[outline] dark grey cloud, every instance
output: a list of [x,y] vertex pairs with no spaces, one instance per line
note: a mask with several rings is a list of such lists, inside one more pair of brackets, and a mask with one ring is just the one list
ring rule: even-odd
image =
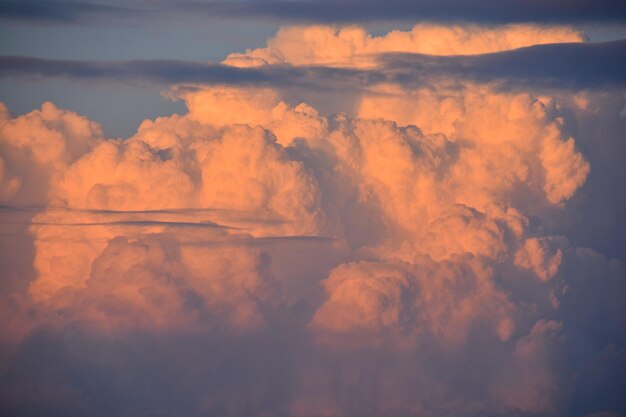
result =
[[622,85],[626,83],[626,39],[604,43],[573,43],[538,45],[507,51],[480,55],[441,57],[413,54],[388,54],[383,57],[384,67],[389,71],[398,73],[397,77],[400,82],[406,77],[406,83],[410,84],[414,82],[417,74],[439,74],[445,77],[466,78],[480,83],[493,82],[502,82],[511,89],[518,85],[543,87],[588,88],[602,87],[608,85]]
[[315,22],[367,22],[375,20],[434,21],[470,21],[486,23],[538,22],[626,22],[626,4],[621,0],[510,0],[505,2],[497,0],[387,0],[349,0],[345,1],[323,0],[288,0],[210,1],[176,0],[120,2],[89,2],[53,0],[5,0],[0,3],[0,17],[6,19],[60,24],[118,22],[122,19],[176,18],[210,18],[214,17],[259,18]]
[[43,22],[61,24],[67,24],[101,20],[106,19],[112,19],[140,17],[141,11],[137,9],[114,5],[101,3],[101,4],[89,2],[69,1],[12,1],[0,1],[0,18],[11,21],[24,21]]
[[29,78],[58,77],[91,81],[111,81],[134,84],[153,83],[166,85],[179,84],[197,84],[256,85],[282,87],[299,87],[334,90],[338,88],[345,89],[357,89],[382,83],[396,83],[412,87],[437,79],[466,80],[482,83],[496,83],[507,89],[520,87],[563,88],[583,89],[626,85],[626,39],[603,43],[581,43],[538,45],[505,52],[467,56],[433,56],[417,54],[384,54],[379,57],[381,65],[375,69],[334,68],[314,66],[295,66],[282,65],[251,68],[237,68],[224,65],[185,61],[163,60],[145,60],[112,62],[61,60],[14,56],[0,56],[0,77],[11,78]]
[[329,22],[341,22],[381,20],[399,20],[470,21],[488,23],[588,21],[626,21],[626,4],[618,0],[572,0],[568,1],[560,0],[545,1],[511,0],[504,2],[496,0],[392,0],[388,1],[374,0],[358,0],[338,1],[328,0],[316,1],[312,0],[296,1],[282,0],[270,1],[247,1],[197,2],[180,3],[185,9],[236,17],[243,16],[259,16],[283,19]]
[[321,88],[320,80],[324,80],[323,85],[329,87],[340,85],[347,86],[351,84],[360,85],[368,85],[384,81],[384,76],[376,72],[322,67],[304,67],[278,66],[255,68],[237,68],[219,64],[212,64],[197,62],[169,60],[141,60],[110,62],[45,59],[32,57],[2,56],[0,60],[0,77],[36,78],[49,77],[60,77],[87,80],[101,80],[131,83],[148,83],[171,84],[190,83],[240,85],[277,85]]
[[262,334],[237,337],[228,334],[212,335],[190,335],[170,334],[160,336],[143,332],[102,339],[77,325],[60,334],[51,329],[43,328],[24,341],[12,359],[0,365],[0,404],[4,415],[21,416],[146,416],[190,417],[240,415],[260,415],[267,410],[286,410],[278,416],[287,416],[288,400],[293,390],[295,364],[301,355],[303,335],[292,321]]

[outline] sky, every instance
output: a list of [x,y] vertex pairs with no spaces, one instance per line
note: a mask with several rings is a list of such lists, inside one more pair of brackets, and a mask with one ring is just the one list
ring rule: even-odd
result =
[[10,416],[334,417],[543,416],[626,417],[626,241],[626,5],[619,0],[471,1],[157,0],[0,0],[0,411]]

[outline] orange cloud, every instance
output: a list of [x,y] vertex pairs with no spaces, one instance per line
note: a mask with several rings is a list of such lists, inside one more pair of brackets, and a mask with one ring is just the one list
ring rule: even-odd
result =
[[[353,404],[370,397],[375,415],[399,414],[454,415],[468,407],[477,413],[558,413],[561,377],[554,361],[566,344],[567,320],[583,320],[571,312],[579,295],[570,286],[601,288],[622,288],[624,265],[589,249],[573,247],[580,235],[568,236],[572,199],[584,189],[591,169],[589,124],[598,114],[620,127],[612,100],[611,117],[592,93],[511,91],[455,80],[442,80],[413,89],[394,84],[359,90],[356,108],[331,116],[323,99],[314,106],[267,87],[181,86],[171,93],[186,102],[188,113],[143,121],[132,138],[106,139],[98,123],[49,103],[23,116],[11,117],[5,106],[0,107],[0,196],[3,213],[20,212],[27,220],[0,235],[4,249],[18,233],[32,251],[23,253],[33,276],[21,277],[23,291],[0,298],[5,340],[17,345],[44,327],[60,333],[75,325],[101,337],[123,338],[130,334],[191,335],[220,339],[200,356],[222,343],[245,343],[245,348],[288,352],[276,368],[294,366],[285,378],[294,389],[278,408],[294,415],[355,415]],[[375,64],[370,54],[399,51],[435,54],[477,54],[548,42],[583,41],[580,32],[564,27],[511,26],[495,28],[418,25],[408,32],[395,31],[377,38],[359,28],[297,27],[283,29],[262,48],[227,57],[226,64],[243,66],[284,64],[356,67]],[[198,401],[210,411],[221,410],[220,392]],[[598,271],[610,284],[589,280]],[[225,402],[237,405],[241,392]],[[233,416],[247,413],[232,405]]]
[[327,26],[296,26],[283,28],[272,38],[267,41],[267,46],[242,53],[232,53],[225,59],[224,64],[240,67],[250,67],[279,64],[339,66],[358,67],[375,65],[374,54],[400,52],[436,55],[471,55],[502,51],[540,44],[585,41],[584,33],[569,27],[545,27],[534,25],[510,25],[492,28],[468,25],[464,26],[449,26],[419,23],[409,31],[394,30],[382,36],[372,36],[363,28],[356,26],[339,27]]
[[478,320],[488,322],[497,338],[504,341],[509,339],[513,331],[513,307],[507,300],[505,295],[492,286],[492,272],[477,260],[469,257],[436,263],[426,258],[416,259],[413,264],[361,262],[341,265],[333,271],[324,283],[329,298],[314,315],[311,325],[322,342],[349,346],[360,345],[389,346],[397,348],[413,347],[433,338],[440,342],[444,350],[464,344],[473,322]]
[[[583,183],[589,168],[570,138],[566,137],[553,100],[528,94],[498,94],[483,87],[469,85],[445,98],[425,91],[398,95],[394,100],[408,107],[411,99],[430,105],[430,113],[419,113],[416,124],[431,114],[440,116],[445,133],[437,133],[364,114],[363,118],[325,117],[308,104],[288,105],[275,90],[262,89],[212,88],[186,92],[182,96],[190,108],[189,114],[143,122],[136,135],[127,140],[104,139],[91,122],[47,104],[42,111],[49,123],[61,123],[75,135],[66,140],[58,132],[45,146],[56,144],[53,160],[44,158],[35,139],[25,145],[15,145],[17,124],[27,137],[39,138],[42,117],[39,112],[4,123],[5,142],[14,148],[29,146],[37,164],[53,171],[46,193],[47,201],[70,211],[47,210],[34,216],[31,230],[35,237],[35,267],[39,275],[29,286],[35,300],[46,300],[65,288],[84,288],[96,260],[115,236],[141,240],[148,233],[164,233],[174,224],[213,225],[226,231],[226,236],[248,233],[256,237],[302,235],[335,237],[358,249],[360,245],[379,258],[412,262],[423,254],[439,262],[468,254],[500,262],[513,260],[516,266],[533,269],[544,281],[558,270],[558,257],[541,261],[531,240],[526,239],[528,224],[526,199],[530,197],[547,207],[563,203]],[[134,212],[157,211],[141,229],[128,220]],[[375,108],[381,116],[386,116],[386,98]],[[110,215],[98,214],[99,210],[122,212],[110,223]],[[452,104],[461,111],[448,114],[443,109]],[[242,109],[242,124],[231,123],[239,117],[236,109]],[[17,184],[18,177],[8,176],[8,184]],[[202,218],[202,210],[210,210],[209,218]],[[177,209],[177,215],[158,212]],[[365,106],[375,97],[365,96]],[[538,206],[530,215],[541,213]]]

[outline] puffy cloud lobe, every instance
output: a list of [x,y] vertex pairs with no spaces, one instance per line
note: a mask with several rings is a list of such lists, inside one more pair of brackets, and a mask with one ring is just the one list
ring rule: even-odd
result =
[[280,300],[273,286],[261,253],[241,245],[228,245],[228,238],[222,240],[216,248],[181,245],[174,233],[149,234],[133,240],[120,236],[110,239],[103,250],[92,262],[88,277],[81,288],[64,288],[45,301],[46,306],[53,311],[61,309],[71,316],[65,319],[83,322],[106,331],[115,332],[140,328],[149,328],[159,332],[183,328],[197,331],[225,327],[235,331],[248,331],[262,326],[265,320],[259,309],[264,304],[271,306]]
[[[458,190],[464,201],[458,201],[481,209],[495,199],[499,200],[513,188],[525,188],[540,185],[550,203],[558,203],[570,198],[575,190],[581,186],[589,173],[589,165],[575,148],[574,141],[564,135],[558,105],[553,99],[534,96],[528,93],[512,94],[497,94],[484,87],[468,88],[466,92],[444,86],[438,92],[427,89],[403,92],[390,96],[373,94],[365,96],[360,106],[359,115],[366,118],[382,117],[387,118],[398,109],[398,117],[402,123],[419,125],[427,133],[441,132],[468,145],[461,149],[461,163],[456,165],[458,182],[467,190]],[[467,174],[474,176],[474,180],[467,182]],[[533,156],[537,151],[540,155],[539,161]],[[516,194],[524,195],[523,189]]]
[[261,125],[272,131],[281,145],[289,145],[294,139],[299,138],[313,139],[327,133],[327,121],[319,115],[316,109],[303,102],[294,107],[282,101],[277,91],[269,88],[251,88],[222,87],[218,88],[206,88],[189,92],[184,91],[177,93],[185,102],[189,109],[189,119],[213,126],[224,126],[234,124],[246,124],[252,126]]
[[493,394],[496,399],[506,409],[520,410],[524,412],[551,414],[555,412],[555,395],[558,390],[559,383],[554,361],[559,344],[563,343],[562,324],[554,321],[539,320],[533,327],[529,334],[519,339],[516,344],[511,363],[503,372],[502,379],[493,388]]
[[584,181],[588,174],[590,169],[588,164],[580,154],[575,150],[573,138],[569,138],[564,142],[560,140],[555,140],[554,136],[549,136],[545,139],[545,143],[540,156],[545,171],[544,190],[549,200],[554,203],[558,203],[571,197]]
[[557,272],[562,261],[563,253],[560,248],[554,248],[554,244],[550,239],[542,238],[529,238],[524,243],[523,247],[518,250],[515,255],[515,264],[523,268],[531,269],[537,276],[541,280],[546,281],[553,277]]
[[477,260],[469,258],[437,263],[424,258],[413,264],[365,262],[345,264],[332,271],[324,286],[328,294],[328,299],[315,314],[311,325],[324,343],[342,343],[387,344],[393,347],[413,347],[425,339],[436,338],[444,349],[460,345],[465,341],[474,323],[484,322],[500,340],[508,340],[513,332],[513,307],[508,301],[505,295],[492,286],[492,272]]
[[513,211],[501,217],[497,212],[490,216],[464,206],[455,206],[447,210],[429,225],[424,236],[424,252],[436,259],[448,259],[452,254],[469,253],[478,254],[498,261],[505,257],[509,249],[508,244],[515,239],[515,230],[519,232],[525,229],[526,223],[523,217]]
[[92,137],[101,135],[100,129],[98,125],[72,112],[59,109],[53,103],[47,102],[42,105],[41,111],[36,110],[24,116],[5,122],[2,127],[3,142],[12,147],[23,150],[28,150],[35,162],[44,165],[66,164],[74,160],[89,149],[89,141]]
[[[49,187],[58,181],[60,174],[73,162],[89,150],[91,145],[102,138],[102,131],[99,125],[73,112],[57,108],[52,102],[43,103],[41,110],[37,110],[13,119],[9,118],[5,107],[3,105],[3,115],[0,121],[0,147],[3,159],[3,170],[12,173],[7,175],[10,189],[14,190],[11,201],[40,204],[48,200],[47,192]],[[21,184],[20,189],[15,189],[18,180]]]
[[113,210],[145,210],[159,208],[179,208],[188,206],[186,198],[194,190],[191,180],[181,169],[176,160],[168,160],[166,153],[161,153],[140,141],[117,142],[113,141],[104,141],[94,147],[93,151],[81,158],[66,171],[58,187],[58,197],[67,202],[68,207]]
[[262,129],[236,126],[229,130],[217,141],[198,144],[194,147],[199,159],[203,186],[199,196],[200,204],[205,207],[240,210],[250,212],[261,210],[268,210],[292,225],[294,234],[314,234],[320,231],[323,214],[320,210],[320,193],[317,183],[300,162],[291,160],[280,145],[276,144],[273,136]]

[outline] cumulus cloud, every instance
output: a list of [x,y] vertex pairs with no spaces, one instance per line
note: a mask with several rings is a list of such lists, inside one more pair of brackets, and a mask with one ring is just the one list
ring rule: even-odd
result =
[[[0,258],[24,285],[18,290],[4,290],[0,305],[5,320],[1,340],[13,356],[0,367],[0,384],[11,392],[0,399],[15,414],[79,411],[87,415],[134,415],[142,413],[302,416],[587,414],[606,411],[625,412],[623,401],[611,396],[624,372],[598,378],[604,390],[590,390],[587,403],[577,403],[577,392],[588,389],[584,377],[602,374],[623,361],[625,270],[621,259],[594,248],[598,236],[581,232],[574,219],[594,215],[595,205],[583,199],[615,194],[618,182],[600,192],[587,186],[604,154],[594,147],[614,149],[618,134],[596,130],[598,119],[622,126],[618,110],[624,95],[613,91],[509,90],[465,79],[438,79],[425,86],[387,82],[359,89],[355,108],[329,115],[323,100],[316,106],[268,86],[196,85],[177,87],[170,93],[185,102],[189,112],[144,121],[130,139],[105,138],[98,123],[50,103],[16,118],[0,107],[0,193],[4,215],[11,217],[0,236],[3,252],[18,240],[30,251]],[[294,27],[282,30],[263,48],[226,58],[229,65],[301,65],[359,67],[367,54],[398,51],[437,54],[481,54],[545,42],[582,41],[575,29],[516,26],[497,29],[417,25],[413,30],[374,38],[358,28]],[[146,393],[128,399],[115,387],[148,386]],[[614,155],[606,165],[623,175],[621,158]],[[612,213],[624,214],[621,200],[613,200]]]
[[498,340],[508,340],[513,332],[512,307],[504,294],[493,287],[491,272],[480,262],[470,258],[435,263],[426,258],[410,264],[390,262],[381,263],[365,262],[345,264],[332,271],[329,277],[323,283],[328,295],[327,301],[318,309],[311,323],[325,343],[334,343],[333,338],[344,336],[347,344],[387,344],[393,348],[414,348],[424,341],[433,338],[441,344],[443,349],[456,347],[465,341],[473,323],[479,323],[491,327]]
[[524,243],[523,247],[518,250],[515,255],[515,264],[521,267],[533,270],[539,278],[545,281],[554,276],[558,270],[562,259],[563,254],[559,247],[550,249],[550,239],[529,238]]
[[547,27],[527,25],[513,25],[490,29],[477,26],[445,26],[430,24],[417,24],[409,31],[394,30],[382,36],[371,36],[362,27],[298,26],[283,28],[272,38],[267,41],[267,46],[242,53],[230,54],[224,62],[228,65],[243,67],[278,64],[365,67],[375,65],[372,56],[382,53],[414,53],[432,55],[468,55],[498,52],[534,45],[550,43],[581,42],[585,40],[584,33],[569,27]]
[[14,184],[16,194],[9,200],[23,203],[38,204],[47,201],[47,192],[50,186],[59,180],[58,175],[80,156],[88,150],[91,143],[102,137],[102,130],[98,124],[67,110],[60,109],[51,102],[43,103],[41,110],[35,110],[25,115],[12,119],[8,118],[5,107],[4,117],[0,121],[0,126],[2,141],[0,145],[3,153],[4,169],[8,171],[7,176]]

